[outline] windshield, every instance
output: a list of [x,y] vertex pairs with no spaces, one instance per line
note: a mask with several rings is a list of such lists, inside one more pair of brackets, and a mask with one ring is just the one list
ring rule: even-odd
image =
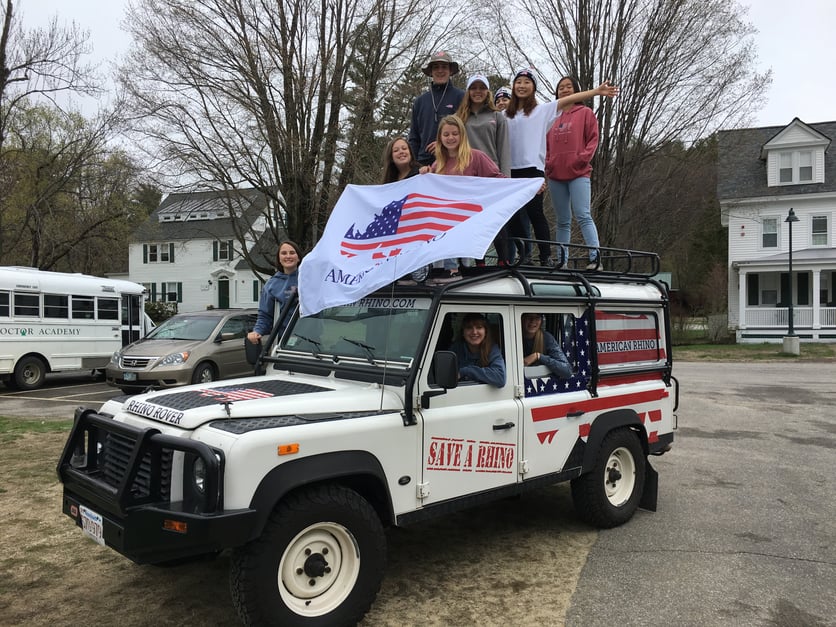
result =
[[185,340],[200,341],[208,339],[218,324],[218,317],[180,315],[168,319],[148,334],[147,339]]
[[328,308],[316,315],[297,319],[291,329],[285,333],[281,346],[283,350],[339,361],[341,357],[354,358],[374,364],[384,361],[410,363],[415,356],[432,300],[419,298],[377,298],[369,297],[348,305]]

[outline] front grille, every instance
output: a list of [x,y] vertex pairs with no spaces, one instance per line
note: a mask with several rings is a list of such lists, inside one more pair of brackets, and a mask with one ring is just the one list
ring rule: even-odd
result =
[[126,368],[145,368],[157,358],[155,357],[139,357],[123,355],[120,360],[120,366]]
[[[131,453],[135,445],[135,440],[125,435],[109,432],[105,436],[99,456],[99,468],[103,481],[116,489],[120,484],[129,470],[128,466]],[[135,478],[130,487],[130,493],[134,499],[144,499],[154,494],[152,483],[152,468],[154,464],[151,451],[146,451],[143,455]],[[159,494],[162,501],[170,501],[170,494],[172,467],[172,451],[168,449],[161,449],[158,463],[160,478]]]

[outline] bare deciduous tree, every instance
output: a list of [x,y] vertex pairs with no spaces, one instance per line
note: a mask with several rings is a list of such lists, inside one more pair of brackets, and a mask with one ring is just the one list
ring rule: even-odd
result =
[[[751,26],[744,20],[744,8],[730,0],[514,0],[496,4],[496,12],[500,19],[493,37],[502,39],[492,49],[498,62],[534,65],[545,82],[540,91],[553,97],[556,80],[563,75],[575,75],[585,89],[592,87],[609,78],[622,89],[618,99],[594,103],[601,128],[599,147],[593,163],[593,207],[604,244],[618,242],[618,230],[637,171],[658,148],[674,141],[689,142],[744,121],[762,100],[763,88],[772,78],[754,72],[755,53]],[[529,17],[522,23],[517,18],[521,12]]]
[[[152,147],[157,167],[178,175],[182,187],[213,189],[255,188],[271,197],[273,210],[264,217],[277,239],[285,233],[307,248],[316,241],[338,190],[369,164],[358,157],[375,144],[378,113],[388,89],[415,63],[428,33],[444,33],[451,21],[438,19],[444,0],[419,3],[415,0],[336,0],[332,2],[249,0],[142,0],[131,5],[126,22],[137,44],[121,71],[121,83],[127,90],[140,137]],[[240,226],[240,243],[259,235]],[[256,270],[269,271],[260,259],[246,259]]]

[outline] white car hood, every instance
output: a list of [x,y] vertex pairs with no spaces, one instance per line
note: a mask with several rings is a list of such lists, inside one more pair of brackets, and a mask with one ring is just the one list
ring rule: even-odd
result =
[[122,412],[184,429],[193,429],[212,420],[272,417],[276,416],[373,411],[402,411],[403,397],[391,388],[386,388],[374,383],[362,383],[328,378],[291,375],[270,377],[255,377],[188,386],[174,390],[158,391],[131,397],[122,404]]

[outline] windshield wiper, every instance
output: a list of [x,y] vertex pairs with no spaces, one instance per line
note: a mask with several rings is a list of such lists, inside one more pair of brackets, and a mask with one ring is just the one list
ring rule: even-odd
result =
[[361,348],[366,352],[366,356],[368,360],[371,365],[376,365],[374,358],[375,347],[362,342],[361,341],[352,339],[342,336],[341,339],[346,341]]
[[321,359],[320,350],[321,352],[321,343],[318,341],[308,337],[301,335],[297,333],[293,333],[293,335],[313,345],[315,348],[312,352],[312,356],[318,359]]

